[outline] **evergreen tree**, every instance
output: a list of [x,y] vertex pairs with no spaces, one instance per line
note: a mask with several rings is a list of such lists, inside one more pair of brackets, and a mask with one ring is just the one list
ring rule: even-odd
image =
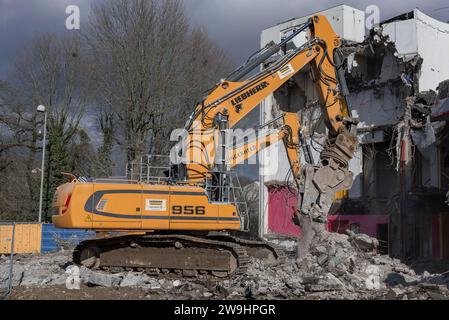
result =
[[92,176],[93,172],[93,166],[92,164],[95,157],[95,153],[92,147],[90,138],[86,132],[81,128],[78,132],[76,139],[72,142],[71,149],[71,166],[70,172],[76,176],[81,176],[88,177]]
[[114,141],[113,137],[114,133],[113,126],[113,114],[104,112],[100,116],[99,121],[103,139],[101,144],[98,148],[93,170],[95,177],[101,177],[105,178],[112,175],[112,171],[113,163],[111,158]]

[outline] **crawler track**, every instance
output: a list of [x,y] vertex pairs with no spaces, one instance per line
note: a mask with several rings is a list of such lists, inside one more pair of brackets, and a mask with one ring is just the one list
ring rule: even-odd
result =
[[259,240],[259,241],[245,239],[237,236],[233,236],[229,234],[225,233],[210,233],[206,238],[217,240],[235,243],[245,248],[249,256],[259,259],[263,260],[267,263],[276,264],[284,263],[287,257],[283,249],[277,245],[264,241]]
[[147,235],[145,236],[128,236],[84,241],[77,246],[73,254],[74,262],[95,269],[104,269],[112,271],[129,270],[145,271],[149,273],[174,273],[193,277],[199,274],[210,274],[220,277],[225,277],[233,275],[244,274],[249,262],[249,256],[244,248],[235,243],[185,235]]
[[217,277],[230,277],[245,274],[250,260],[250,256],[266,260],[272,263],[281,262],[284,258],[283,252],[267,242],[247,240],[225,234],[216,234],[205,236],[195,236],[176,234],[134,236],[122,236],[110,238],[83,241],[75,249],[73,255],[74,262],[92,269],[101,269],[116,272],[127,270],[145,271],[150,274],[167,274],[172,273],[187,277],[196,277],[200,275],[211,275]]

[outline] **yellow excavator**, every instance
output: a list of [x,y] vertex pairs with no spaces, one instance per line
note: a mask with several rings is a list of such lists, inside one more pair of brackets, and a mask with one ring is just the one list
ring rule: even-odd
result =
[[[251,255],[277,261],[282,259],[282,253],[273,245],[263,241],[248,240],[238,232],[248,231],[248,213],[244,202],[236,189],[232,168],[276,141],[283,141],[287,152],[292,174],[299,191],[297,216],[324,223],[336,192],[348,189],[352,186],[352,174],[348,169],[348,163],[357,147],[357,138],[354,131],[357,121],[352,118],[342,64],[343,60],[338,50],[342,43],[325,16],[315,15],[278,44],[271,43],[251,58],[241,67],[219,82],[196,107],[185,127],[185,135],[175,153],[181,160],[172,164],[167,177],[153,181],[97,180],[90,182],[73,181],[59,186],[54,197],[52,222],[57,227],[95,230],[103,237],[81,242],[74,251],[74,261],[87,267],[113,271],[135,269],[158,273],[180,273],[187,276],[206,274],[222,277],[244,273]],[[307,156],[307,163],[301,166],[300,155],[305,142],[301,132],[300,119],[296,113],[282,113],[261,127],[271,127],[266,135],[238,144],[229,142],[229,132],[266,98],[306,67],[316,87],[328,132],[328,137],[317,165]],[[287,52],[286,45],[302,32],[307,32],[306,43]],[[270,57],[272,62],[264,67],[260,72],[243,80],[251,71],[265,63]]]

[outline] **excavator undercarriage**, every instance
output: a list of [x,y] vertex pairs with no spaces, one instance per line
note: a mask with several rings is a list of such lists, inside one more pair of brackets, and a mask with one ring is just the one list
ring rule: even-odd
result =
[[250,257],[261,259],[270,264],[278,264],[284,261],[285,255],[282,249],[268,242],[247,240],[225,233],[211,233],[204,236],[181,234],[150,234],[142,236],[120,236],[111,238],[88,240],[81,243],[75,248],[73,256],[74,262],[92,269],[100,269],[115,272],[131,270],[142,271],[152,275],[167,274],[172,274],[189,277],[196,277],[202,275],[211,275],[219,278],[244,274],[250,261]]

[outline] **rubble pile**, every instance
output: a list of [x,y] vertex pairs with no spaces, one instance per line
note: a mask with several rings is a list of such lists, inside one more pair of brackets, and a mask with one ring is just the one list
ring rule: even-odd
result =
[[[398,260],[376,253],[377,240],[366,235],[349,233],[348,235],[326,232],[319,235],[312,244],[311,251],[299,262],[291,258],[280,264],[269,265],[260,260],[253,259],[245,275],[227,279],[218,279],[204,276],[199,278],[172,278],[165,276],[151,276],[141,272],[130,272],[110,273],[102,271],[93,271],[83,267],[76,270],[81,285],[80,290],[86,290],[91,286],[113,288],[120,291],[129,288],[139,288],[145,292],[147,298],[180,299],[403,299],[449,299],[448,280],[447,274],[430,274],[426,271],[418,275],[410,268]],[[71,262],[71,251],[60,252],[36,256],[31,255],[16,257],[14,265],[14,286],[48,288],[66,285],[67,278],[73,274],[74,267]],[[0,287],[6,287],[8,276],[8,259],[5,257],[0,260]],[[286,241],[286,250],[291,252],[292,241]]]
[[449,278],[444,275],[431,275],[426,272],[419,275],[412,269],[398,260],[385,255],[378,255],[376,249],[379,241],[364,234],[355,234],[348,231],[349,235],[325,232],[316,237],[310,252],[298,263],[289,262],[281,266],[271,267],[264,266],[260,261],[255,261],[248,273],[248,284],[254,295],[260,298],[264,296],[268,298],[348,299],[442,299],[449,298],[448,284]]
[[[61,252],[39,255],[34,255],[30,254],[24,255],[14,255],[13,274],[13,286],[35,286],[58,285],[66,284],[65,283],[67,276],[65,272],[66,267],[71,264],[72,255],[70,251],[59,251]],[[3,256],[0,259],[0,288],[6,288],[9,280],[9,257]]]

